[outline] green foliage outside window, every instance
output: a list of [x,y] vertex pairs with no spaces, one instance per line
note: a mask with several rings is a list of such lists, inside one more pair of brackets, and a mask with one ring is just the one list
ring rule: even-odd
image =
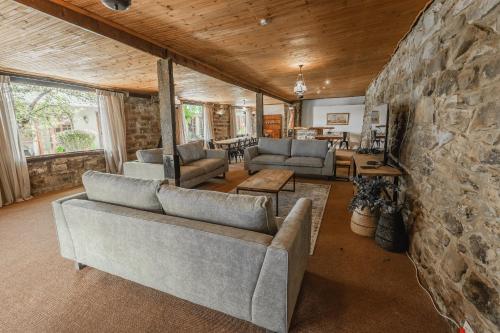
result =
[[82,151],[86,150],[95,149],[95,136],[92,134],[84,131],[78,130],[68,130],[57,134],[57,141],[58,145],[57,150],[59,152],[67,152]]

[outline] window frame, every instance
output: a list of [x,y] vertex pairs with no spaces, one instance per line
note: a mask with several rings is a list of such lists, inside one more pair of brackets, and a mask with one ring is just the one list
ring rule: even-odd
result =
[[[100,148],[94,149],[57,153],[41,154],[38,155],[26,156],[27,161],[51,160],[60,157],[68,157],[103,154],[104,150],[102,147],[103,139],[102,134],[102,130],[98,100],[96,89],[88,86],[62,82],[50,79],[25,77],[9,74],[7,74],[10,78],[11,85],[16,84],[32,85],[60,89],[88,92],[95,94],[95,100],[97,109],[96,112],[96,126],[97,138]],[[15,96],[12,96],[14,104],[15,102]],[[19,126],[17,118],[15,123]]]

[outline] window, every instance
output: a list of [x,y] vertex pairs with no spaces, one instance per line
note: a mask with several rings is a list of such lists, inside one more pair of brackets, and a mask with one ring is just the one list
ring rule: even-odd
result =
[[203,105],[189,104],[183,104],[183,113],[185,118],[186,130],[186,137],[187,141],[199,140],[204,139],[203,109]]
[[16,117],[19,127],[22,144],[26,156],[34,156],[97,149],[101,147],[98,122],[98,113],[97,98],[94,92],[26,83],[12,82],[12,87]]
[[243,136],[247,134],[246,125],[246,112],[250,112],[249,111],[242,108],[239,108],[235,110],[236,118],[236,135],[239,136]]

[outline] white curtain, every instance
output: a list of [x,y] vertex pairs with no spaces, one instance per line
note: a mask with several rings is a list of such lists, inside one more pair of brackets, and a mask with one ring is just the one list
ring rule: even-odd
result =
[[230,114],[229,112],[230,121],[229,132],[230,137],[235,138],[237,137],[237,126],[236,113],[236,109],[232,106],[230,109]]
[[203,106],[204,118],[203,116],[204,124],[204,136],[205,142],[209,143],[209,141],[214,139],[214,135],[213,116],[213,105],[209,105],[205,104]]
[[108,172],[120,174],[123,172],[123,163],[127,160],[126,141],[126,129],[124,105],[124,94],[101,90],[97,90],[98,103],[104,153]]
[[247,108],[246,112],[245,113],[245,123],[246,131],[248,136],[254,136],[255,132],[254,125],[254,121],[252,111],[254,111],[250,108]]
[[295,126],[295,109],[294,107],[290,107],[289,110],[289,111],[288,130],[293,129]]
[[26,200],[31,198],[29,175],[25,156],[20,139],[15,115],[13,99],[10,84],[10,78],[7,76],[0,76],[0,207],[18,201]]
[[178,145],[183,144],[187,142],[186,137],[187,130],[186,127],[186,123],[182,104],[178,105],[176,105],[176,143]]

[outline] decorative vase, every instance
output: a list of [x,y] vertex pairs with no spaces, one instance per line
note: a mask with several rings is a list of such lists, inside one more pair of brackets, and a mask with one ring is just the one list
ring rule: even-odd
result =
[[356,208],[354,211],[351,218],[351,230],[355,233],[362,236],[369,237],[373,237],[375,233],[377,225],[378,216],[377,212],[372,212],[369,207],[362,208],[364,209]]
[[376,230],[375,238],[375,242],[381,247],[389,251],[394,252],[402,252],[406,251],[408,244],[408,239],[404,223],[402,217],[401,213],[397,212],[390,214],[385,214],[383,213],[380,217]]

